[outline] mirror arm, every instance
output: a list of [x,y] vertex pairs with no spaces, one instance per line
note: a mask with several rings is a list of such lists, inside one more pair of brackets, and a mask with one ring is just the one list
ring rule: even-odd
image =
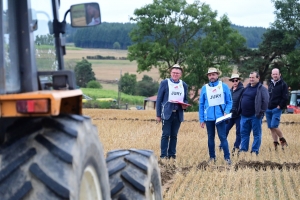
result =
[[65,23],[66,19],[67,14],[71,11],[69,10],[71,9],[67,10],[64,16],[63,22],[64,21]]

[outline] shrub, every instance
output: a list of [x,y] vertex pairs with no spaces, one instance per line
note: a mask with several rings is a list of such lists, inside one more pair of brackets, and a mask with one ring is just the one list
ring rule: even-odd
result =
[[91,80],[93,81],[89,81],[87,84],[87,88],[95,88],[102,89],[103,88],[101,84],[97,81],[95,80]]

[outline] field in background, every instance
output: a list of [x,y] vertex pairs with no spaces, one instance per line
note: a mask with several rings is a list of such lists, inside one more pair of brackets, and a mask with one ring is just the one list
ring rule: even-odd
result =
[[[185,113],[185,120],[182,124],[178,135],[177,158],[176,163],[173,162],[159,163],[161,171],[164,193],[164,199],[176,200],[177,199],[300,199],[300,182],[299,163],[300,139],[299,135],[300,123],[300,115],[283,115],[280,127],[284,134],[289,145],[284,151],[280,149],[276,152],[273,146],[273,141],[269,131],[265,122],[263,124],[263,135],[261,148],[259,156],[252,155],[248,153],[241,155],[238,159],[236,155],[232,156],[233,163],[231,167],[227,167],[223,159],[223,153],[217,150],[217,163],[214,165],[207,165],[208,154],[206,129],[201,129],[198,120],[198,113]],[[84,114],[90,116],[97,127],[99,131],[99,137],[103,144],[105,153],[110,150],[126,148],[149,149],[153,150],[158,158],[160,153],[161,124],[155,124],[155,111],[104,110],[90,109],[83,109]],[[235,132],[232,128],[228,138],[231,150],[235,137]],[[216,146],[220,143],[216,136]]]
[[[101,82],[114,81],[120,78],[120,71],[123,74],[127,72],[131,74],[137,74],[137,81],[141,80],[144,75],[147,75],[158,81],[159,79],[159,74],[157,69],[153,69],[148,72],[138,73],[136,72],[137,68],[137,64],[135,61],[131,62],[128,60],[98,60],[88,59],[89,62],[92,63],[92,67],[96,75],[97,79],[103,81]],[[67,49],[65,59],[66,63],[72,63],[75,67],[76,62],[80,61],[83,57],[100,55],[103,56],[113,56],[118,58],[121,57],[127,57],[127,50],[123,50],[101,49],[81,49],[77,50]],[[116,85],[114,84],[107,83],[104,85],[104,89],[113,88],[111,85]]]
[[[102,85],[104,89],[117,91],[118,87],[117,86],[117,81],[120,77],[120,73],[124,74],[127,72],[131,74],[137,74],[137,80],[140,81],[145,74],[151,77],[156,81],[160,81],[159,73],[158,69],[154,68],[150,72],[136,73],[137,65],[136,61],[131,62],[128,60],[98,60],[88,59],[89,62],[92,63],[92,67],[95,73],[96,78]],[[113,56],[117,58],[122,57],[127,57],[127,50],[100,49],[87,49],[81,48],[76,49],[75,46],[73,49],[71,45],[67,47],[65,58],[65,64],[66,68],[71,68],[75,66],[77,62],[84,58],[86,59],[87,56],[94,56],[98,55],[105,56]],[[228,76],[220,79],[231,87],[232,83],[228,81]],[[249,82],[247,78],[244,82],[244,86]],[[236,73],[236,67],[234,66],[233,72]]]

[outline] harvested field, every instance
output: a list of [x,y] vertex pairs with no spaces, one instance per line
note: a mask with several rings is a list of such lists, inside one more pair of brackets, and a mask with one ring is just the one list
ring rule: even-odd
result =
[[[162,176],[162,180],[164,192],[164,199],[278,199],[300,199],[300,181],[299,164],[300,138],[298,134],[300,129],[300,115],[283,115],[280,127],[282,129],[289,146],[284,149],[274,150],[272,138],[265,122],[263,124],[263,136],[261,148],[259,156],[253,155],[246,153],[239,156],[232,154],[232,159],[233,163],[231,167],[226,166],[223,157],[223,153],[216,149],[217,157],[217,164],[207,165],[208,156],[207,139],[206,129],[201,129],[198,120],[198,113],[185,113],[185,122],[182,123],[178,136],[177,153],[177,157],[176,161],[159,162]],[[159,158],[160,150],[161,124],[156,124],[155,119],[155,111],[109,110],[85,109],[84,114],[90,116],[97,127],[99,131],[99,137],[103,144],[105,152],[115,149],[131,148],[146,149],[152,149]],[[229,144],[231,150],[235,137],[235,132],[233,128],[228,136]],[[218,138],[216,138],[216,145],[219,144]]]

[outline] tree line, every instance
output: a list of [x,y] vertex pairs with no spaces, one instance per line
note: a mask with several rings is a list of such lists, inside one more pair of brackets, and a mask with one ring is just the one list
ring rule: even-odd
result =
[[[76,47],[89,48],[101,48],[116,49],[114,48],[122,49],[126,49],[133,44],[129,34],[133,29],[137,27],[135,23],[109,23],[103,22],[100,26],[85,28],[72,28],[68,23],[66,34],[66,41],[69,43],[74,43]],[[258,46],[262,40],[262,36],[266,29],[261,27],[249,27],[239,26],[232,24],[231,27],[239,32],[246,39],[246,43],[247,47],[252,48],[258,48]]]

